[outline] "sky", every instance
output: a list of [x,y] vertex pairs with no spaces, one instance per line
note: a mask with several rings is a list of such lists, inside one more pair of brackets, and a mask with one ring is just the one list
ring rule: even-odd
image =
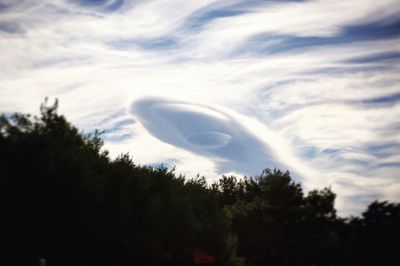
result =
[[201,173],[212,182],[222,175],[257,176],[265,168],[288,169],[296,181],[301,182],[305,191],[329,186],[337,194],[336,207],[341,215],[359,215],[372,200],[400,201],[400,0],[283,0],[279,1],[257,0],[146,0],[0,0],[0,113],[20,112],[36,114],[45,97],[61,101],[59,111],[81,130],[91,132],[96,129],[104,130],[105,147],[113,158],[128,151],[136,164],[172,167],[189,178]]

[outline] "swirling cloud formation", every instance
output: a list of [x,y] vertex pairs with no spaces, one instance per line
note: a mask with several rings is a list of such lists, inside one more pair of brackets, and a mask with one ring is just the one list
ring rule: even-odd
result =
[[[282,164],[278,162],[276,157],[268,143],[254,135],[249,128],[248,128],[232,115],[208,106],[192,104],[184,102],[150,98],[138,100],[132,105],[131,112],[153,136],[164,142],[200,155],[212,158],[218,166],[218,171],[222,173],[232,171],[256,174],[259,170],[260,166],[282,168]],[[265,138],[270,138],[273,136],[265,136]]]
[[400,6],[398,0],[281,0],[206,0],[202,1],[170,0],[129,1],[125,0],[0,0],[0,112],[37,112],[39,103],[47,96],[60,98],[62,112],[80,128],[87,131],[97,128],[106,130],[105,143],[112,156],[129,151],[137,163],[176,165],[177,171],[190,177],[200,173],[211,179],[227,172],[250,175],[259,174],[264,167],[281,167],[290,171],[307,189],[331,186],[337,194],[337,207],[342,214],[357,214],[373,199],[400,200],[400,123]]

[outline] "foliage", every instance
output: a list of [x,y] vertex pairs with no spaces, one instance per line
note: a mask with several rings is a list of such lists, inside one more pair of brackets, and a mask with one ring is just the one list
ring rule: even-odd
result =
[[173,170],[135,165],[128,154],[123,154],[112,161],[102,147],[101,132],[97,131],[92,134],[83,134],[57,113],[58,101],[51,105],[46,102],[40,106],[41,117],[19,114],[0,116],[0,174],[1,240],[6,254],[2,259],[8,265],[39,265],[38,258],[44,258],[49,265],[193,265],[193,251],[201,250],[215,257],[217,265],[376,265],[395,257],[395,247],[389,243],[399,238],[400,204],[384,202],[373,202],[361,216],[346,219],[338,218],[334,207],[335,195],[329,188],[311,191],[305,195],[300,184],[293,181],[288,172],[267,169],[259,176],[241,179],[224,176],[216,183],[208,185],[204,177],[189,179],[175,174]]

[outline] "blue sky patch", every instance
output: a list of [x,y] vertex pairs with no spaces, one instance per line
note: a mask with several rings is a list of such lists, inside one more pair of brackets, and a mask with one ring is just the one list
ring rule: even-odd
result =
[[78,0],[72,0],[72,1],[81,5],[82,6],[87,7],[98,8],[103,11],[108,12],[116,11],[116,10],[121,8],[124,4],[125,0]]
[[14,22],[6,22],[2,21],[4,22],[0,22],[0,31],[5,32],[10,34],[14,34],[23,33],[23,31],[19,24],[18,24]]
[[391,52],[387,53],[382,53],[370,55],[363,57],[358,57],[348,60],[346,60],[346,62],[351,63],[361,64],[370,63],[382,62],[394,60],[398,61],[400,58],[400,52]]
[[250,12],[256,8],[262,6],[270,5],[275,4],[280,4],[284,2],[304,2],[304,0],[250,0],[246,1],[243,1],[228,5],[214,5],[212,4],[193,13],[187,20],[184,24],[184,28],[186,28],[190,30],[199,29],[204,26],[208,23],[214,20],[219,18],[236,16]]
[[121,39],[107,42],[107,45],[113,48],[124,50],[135,49],[140,48],[138,49],[149,50],[163,50],[174,49],[179,47],[179,43],[178,42],[175,38],[169,37],[158,37],[160,38],[138,39]]
[[361,103],[368,104],[374,104],[372,105],[381,104],[392,104],[400,102],[400,92],[398,93],[396,93],[379,97],[374,98],[361,101],[363,102]]
[[[367,24],[350,26],[344,27],[342,31],[339,35],[330,37],[304,37],[289,35],[285,35],[273,33],[266,33],[253,36],[238,49],[235,53],[242,54],[240,53],[255,52],[261,54],[273,54],[289,52],[302,49],[323,46],[329,46],[348,43],[366,41],[371,41],[381,39],[386,39],[398,37],[400,36],[400,21],[396,21],[389,24]],[[274,40],[273,44],[269,43]]]

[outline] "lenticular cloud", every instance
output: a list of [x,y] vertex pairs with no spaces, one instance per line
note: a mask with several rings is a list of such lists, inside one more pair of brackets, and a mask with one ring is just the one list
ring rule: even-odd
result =
[[282,166],[277,161],[272,151],[265,141],[251,133],[248,128],[231,114],[206,105],[197,104],[154,98],[146,98],[134,102],[131,107],[131,112],[146,129],[149,133],[161,141],[197,154],[213,159],[221,173],[232,171],[248,173],[259,173],[262,168],[270,167],[270,168]]

